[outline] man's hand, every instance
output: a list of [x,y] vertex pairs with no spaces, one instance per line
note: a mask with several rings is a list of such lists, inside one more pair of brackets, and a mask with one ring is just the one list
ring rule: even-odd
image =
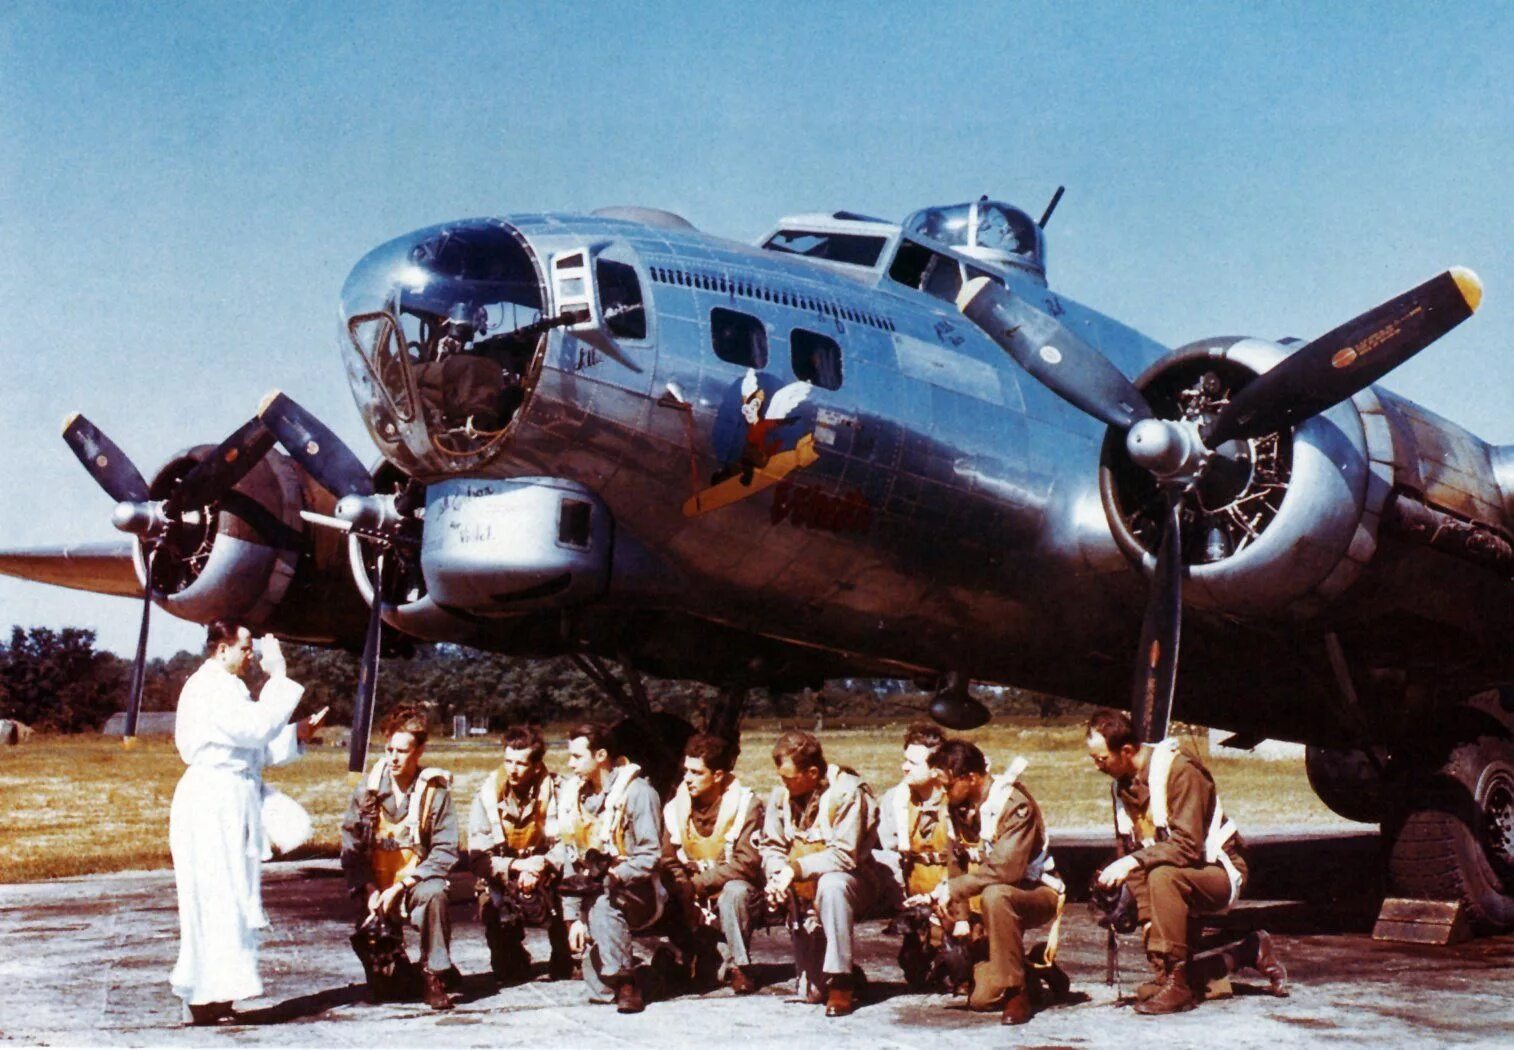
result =
[[1115,860],[1098,873],[1096,883],[1102,888],[1109,889],[1123,884],[1128,877],[1139,865],[1134,855],[1126,855]]
[[930,905],[933,901],[932,895],[928,893],[917,893],[905,898],[902,903],[903,907],[908,908],[924,905]]
[[587,928],[583,921],[579,919],[572,922],[568,929],[568,946],[573,954],[580,955],[584,952],[587,942]]
[[287,664],[278,640],[274,635],[264,635],[260,640],[261,655],[260,666],[264,673],[271,678],[278,678],[286,676]]
[[403,895],[406,888],[403,883],[397,882],[378,895],[377,904],[375,911],[388,915],[393,916]]
[[495,877],[501,879],[508,879],[513,862],[512,858],[495,856],[490,858],[490,874]]
[[517,868],[518,873],[517,884],[522,892],[531,892],[536,889],[540,881],[540,869],[526,866],[523,864]]
[[329,711],[329,706],[297,722],[297,738],[302,743],[307,742],[313,738],[323,723]]
[[769,901],[776,907],[783,903],[794,880],[794,872],[792,866],[787,865],[767,881],[766,894]]
[[367,893],[366,901],[367,903],[367,909],[370,914],[376,914],[379,908],[380,892],[374,883],[368,883],[366,887]]
[[965,940],[969,937],[971,930],[971,923],[967,920],[959,920],[954,925],[952,931],[952,936],[958,940]]

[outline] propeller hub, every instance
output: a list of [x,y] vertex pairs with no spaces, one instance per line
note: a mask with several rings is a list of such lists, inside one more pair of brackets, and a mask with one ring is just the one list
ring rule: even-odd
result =
[[1163,481],[1191,481],[1202,473],[1208,454],[1193,423],[1156,418],[1149,418],[1136,422],[1126,434],[1126,447],[1131,460]]
[[366,496],[348,495],[337,501],[333,516],[357,528],[370,532],[383,531],[398,525],[401,519],[394,497],[387,495],[372,495]]
[[111,515],[112,525],[120,531],[141,537],[157,535],[163,532],[169,524],[161,501],[152,501],[123,501],[117,504]]

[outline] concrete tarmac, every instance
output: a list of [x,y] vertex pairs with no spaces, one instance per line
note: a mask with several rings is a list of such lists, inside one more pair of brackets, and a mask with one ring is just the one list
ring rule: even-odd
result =
[[[1258,926],[1271,930],[1292,977],[1292,997],[1275,999],[1257,974],[1238,975],[1235,997],[1162,1019],[1137,1016],[1104,981],[1107,942],[1085,903],[1068,904],[1060,960],[1073,979],[1074,1003],[1045,1010],[1023,1028],[1002,1028],[994,1015],[969,1014],[962,999],[909,992],[893,959],[898,945],[877,919],[863,924],[859,943],[870,983],[861,1008],[849,1019],[824,1019],[821,1008],[794,1001],[786,932],[775,928],[753,938],[761,993],[739,1000],[726,991],[650,1003],[644,1014],[628,1017],[586,1002],[581,982],[533,982],[499,990],[489,973],[487,948],[472,912],[471,879],[458,876],[453,885],[454,955],[465,977],[462,997],[452,1012],[434,1013],[421,1004],[368,1004],[360,965],[346,942],[354,912],[335,861],[289,861],[265,866],[265,905],[273,922],[261,953],[265,998],[240,1004],[240,1023],[210,1029],[183,1027],[166,980],[177,952],[177,915],[172,872],[124,873],[0,887],[0,1045],[209,1047],[239,1045],[390,1047],[539,1046],[673,1047],[704,1043],[717,1047],[785,1047],[822,1040],[827,1047],[1147,1046],[1406,1045],[1508,1045],[1514,1022],[1514,936],[1485,939],[1442,949],[1374,943],[1369,934],[1378,901],[1376,836],[1359,832],[1263,834],[1250,840],[1255,892],[1221,922],[1232,933]],[[1089,872],[1108,855],[1107,839],[1061,837],[1056,852],[1072,886],[1086,885]],[[1136,937],[1126,937],[1120,955],[1126,996],[1146,970]],[[544,969],[546,941],[534,930],[528,943]]]

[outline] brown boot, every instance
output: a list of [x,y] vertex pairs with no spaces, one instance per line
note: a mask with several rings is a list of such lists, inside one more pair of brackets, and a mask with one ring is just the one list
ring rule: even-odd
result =
[[639,986],[633,974],[619,978],[618,986],[616,990],[616,1010],[622,1014],[633,1014],[642,1012],[645,1008],[645,1003]]
[[1248,936],[1246,940],[1248,949],[1255,945],[1254,950],[1247,952],[1253,959],[1250,965],[1270,981],[1272,995],[1286,998],[1289,994],[1287,970],[1275,953],[1272,940],[1266,931],[1258,930]]
[[1166,957],[1162,954],[1148,952],[1148,960],[1152,968],[1152,979],[1137,986],[1134,993],[1136,1000],[1140,1003],[1150,998],[1160,990],[1164,983],[1166,975]]
[[856,1006],[853,988],[840,986],[833,980],[826,999],[825,1017],[844,1017],[853,1013]]
[[431,1009],[440,1011],[452,1009],[453,1003],[444,985],[443,978],[438,974],[428,969],[423,971],[422,988],[422,1001]]
[[734,995],[741,996],[751,995],[757,991],[757,986],[754,980],[741,968],[733,965],[730,972],[729,983]]
[[1009,990],[1001,1016],[1001,1025],[1021,1025],[1030,1020],[1034,1012],[1029,992],[1024,988]]
[[1155,994],[1135,1005],[1134,1011],[1145,1015],[1160,1015],[1186,1011],[1195,1008],[1199,1001],[1189,983],[1187,961],[1168,959],[1165,978],[1161,987]]

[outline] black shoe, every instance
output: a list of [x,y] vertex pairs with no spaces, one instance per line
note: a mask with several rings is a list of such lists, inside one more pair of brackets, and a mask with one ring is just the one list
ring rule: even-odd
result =
[[444,986],[443,981],[440,975],[429,970],[424,970],[422,981],[422,1001],[431,1009],[440,1011],[452,1009],[453,1003]]

